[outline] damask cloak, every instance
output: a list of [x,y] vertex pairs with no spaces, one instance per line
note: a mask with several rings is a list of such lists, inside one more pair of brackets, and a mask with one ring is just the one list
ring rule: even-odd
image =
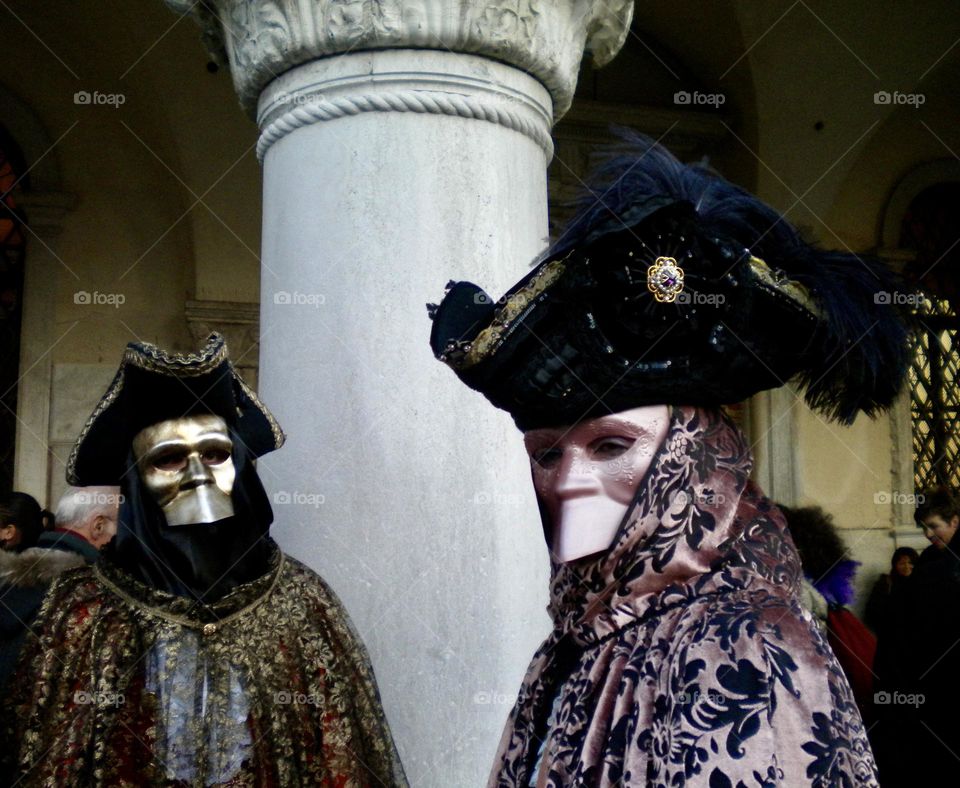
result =
[[3,708],[6,773],[21,786],[317,786],[328,788],[357,788],[407,785],[382,709],[369,659],[337,597],[313,571],[283,553],[269,540],[269,571],[251,582],[239,585],[217,601],[197,607],[194,600],[146,585],[108,561],[64,573],[53,585],[42,606]]
[[770,786],[877,786],[875,764],[849,684],[812,615],[799,603],[800,563],[781,513],[748,478],[753,463],[746,441],[736,426],[719,409],[673,408],[670,430],[642,481],[609,552],[575,562],[553,565],[549,611],[555,628],[534,656],[507,724],[489,783],[490,788],[541,788],[653,786],[765,787]]

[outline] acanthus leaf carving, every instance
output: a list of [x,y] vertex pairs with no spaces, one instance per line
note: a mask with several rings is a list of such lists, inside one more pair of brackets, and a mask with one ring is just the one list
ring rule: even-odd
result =
[[[260,93],[270,81],[296,65],[340,53],[383,48],[428,48],[486,56],[509,64],[536,77],[550,91],[558,119],[571,104],[583,49],[589,48],[598,66],[610,61],[622,45],[630,29],[634,0],[569,0],[562,2],[539,0],[205,0],[191,5],[188,0],[165,0],[178,13],[191,13],[204,28],[209,48],[227,53],[236,90],[243,106],[253,116]],[[220,40],[211,42],[211,34],[219,26]]]

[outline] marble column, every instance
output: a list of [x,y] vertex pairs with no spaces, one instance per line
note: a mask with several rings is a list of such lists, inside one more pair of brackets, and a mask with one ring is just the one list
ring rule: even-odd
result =
[[[497,295],[523,275],[548,236],[546,168],[552,154],[551,125],[569,107],[585,47],[601,65],[622,46],[632,15],[632,2],[372,2],[221,0],[199,14],[211,50],[227,59],[241,104],[258,120],[264,183],[260,339],[260,393],[289,434],[288,445],[258,466],[275,503],[275,536],[284,548],[317,569],[340,595],[370,651],[387,713],[413,786],[482,785],[527,663],[550,626],[545,613],[548,564],[520,437],[509,418],[459,383],[431,354],[426,303],[440,301],[448,279],[471,279]],[[193,4],[167,1],[183,11]]]

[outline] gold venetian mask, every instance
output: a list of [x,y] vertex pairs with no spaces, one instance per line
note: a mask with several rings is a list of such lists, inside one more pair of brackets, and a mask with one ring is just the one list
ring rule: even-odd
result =
[[139,432],[133,440],[133,448],[141,478],[164,512],[168,525],[174,526],[199,523],[211,523],[233,516],[234,512],[231,497],[235,476],[235,468],[232,458],[233,445],[223,419],[213,415],[199,415],[159,422]]

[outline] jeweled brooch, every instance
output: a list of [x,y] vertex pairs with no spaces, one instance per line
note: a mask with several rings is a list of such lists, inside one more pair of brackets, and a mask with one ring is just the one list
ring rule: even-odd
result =
[[663,303],[672,303],[683,290],[684,286],[684,271],[678,264],[675,258],[662,256],[657,258],[647,271],[647,288],[654,296],[657,301]]

